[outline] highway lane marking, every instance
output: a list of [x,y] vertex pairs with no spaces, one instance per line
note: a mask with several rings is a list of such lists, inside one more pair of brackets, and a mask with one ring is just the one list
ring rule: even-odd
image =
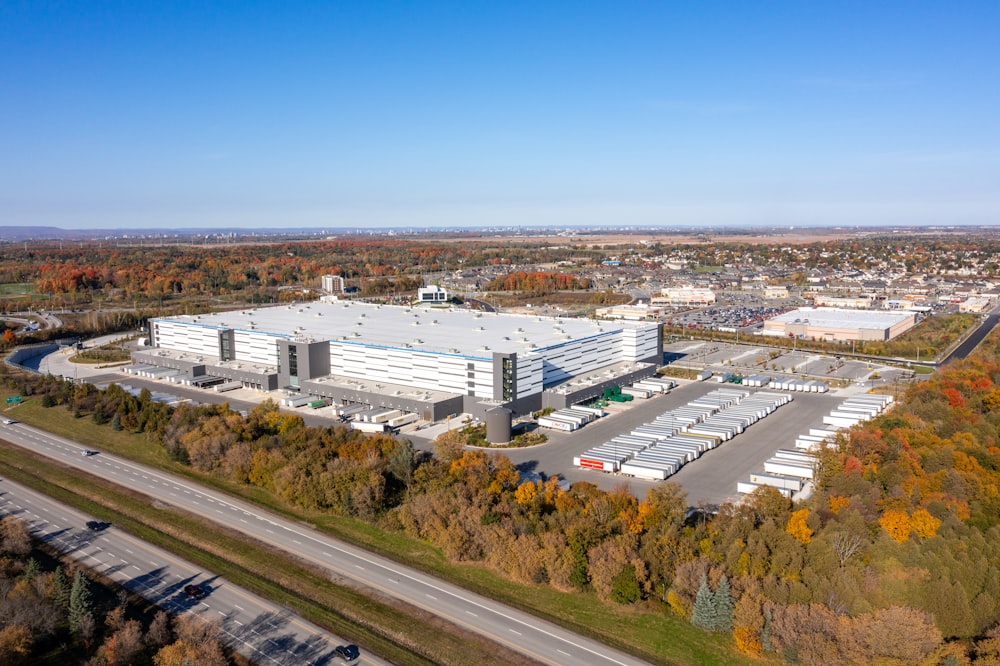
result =
[[567,656],[571,656],[570,655],[569,653],[557,648],[557,651]]
[[478,617],[479,616],[475,613],[467,610],[466,613],[474,617]]
[[511,628],[512,629],[509,629],[510,632],[520,636],[520,635],[524,635],[522,633],[518,631]]
[[[334,545],[334,548],[345,556],[359,559],[376,567],[400,576],[404,576],[415,583],[437,590],[459,601],[465,601],[499,617],[523,626],[550,638],[575,647],[595,656],[621,666],[625,666],[624,663],[613,657],[542,628],[536,626],[527,621],[515,617],[504,611],[491,608],[484,602],[475,601],[443,588],[439,585],[419,578],[416,572],[411,574],[395,569],[391,566],[374,560],[370,557],[353,552],[344,547]],[[269,520],[258,513],[250,513],[259,519],[281,527],[285,530],[303,537],[318,544],[329,545],[326,535],[316,536],[304,533],[292,527]],[[246,511],[231,502],[222,500],[215,500],[206,494],[206,500],[226,505],[237,510]],[[136,470],[135,474],[141,474],[143,470],[136,465],[123,461],[124,466]],[[491,634],[481,626],[474,629],[487,635]],[[158,474],[152,473],[154,477],[165,478]],[[46,443],[46,448],[51,447],[52,443]],[[302,545],[301,541],[294,540],[298,545]],[[375,581],[361,581],[367,584]],[[161,485],[167,485],[164,481]]]
[[433,600],[437,600],[437,598],[430,594],[426,593],[425,592],[425,596]]

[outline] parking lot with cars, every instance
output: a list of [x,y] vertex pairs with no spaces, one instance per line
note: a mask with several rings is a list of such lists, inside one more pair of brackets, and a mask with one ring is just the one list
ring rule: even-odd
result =
[[728,331],[745,330],[759,325],[766,319],[789,311],[791,307],[777,306],[720,306],[706,307],[668,315],[664,318],[666,325],[695,329]]

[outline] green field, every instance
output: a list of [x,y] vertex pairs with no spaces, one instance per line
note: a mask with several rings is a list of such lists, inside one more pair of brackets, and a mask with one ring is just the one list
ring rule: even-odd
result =
[[0,296],[18,296],[35,295],[36,293],[34,283],[0,283]]

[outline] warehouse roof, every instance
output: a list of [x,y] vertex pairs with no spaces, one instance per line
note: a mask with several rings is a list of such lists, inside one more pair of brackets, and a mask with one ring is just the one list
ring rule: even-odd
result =
[[769,320],[787,324],[800,323],[818,327],[841,329],[880,328],[889,328],[914,316],[913,312],[899,311],[882,311],[847,309],[828,307],[805,307],[774,317]]
[[248,310],[170,317],[165,320],[240,330],[252,330],[303,339],[338,341],[388,347],[421,349],[438,353],[451,353],[464,356],[489,357],[494,352],[522,352],[538,350],[576,340],[615,333],[625,329],[645,328],[657,324],[511,314],[488,313],[458,308],[426,308],[378,305],[355,301],[318,301]]

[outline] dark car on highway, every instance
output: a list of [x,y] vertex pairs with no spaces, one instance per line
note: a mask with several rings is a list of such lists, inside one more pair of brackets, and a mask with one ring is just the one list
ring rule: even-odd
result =
[[202,586],[193,584],[189,584],[184,587],[184,591],[187,596],[193,599],[201,599],[206,596],[207,592]]
[[336,655],[347,661],[352,661],[360,657],[360,651],[357,645],[344,645],[338,646],[335,650]]
[[86,523],[87,528],[92,531],[101,531],[106,529],[111,525],[108,523],[99,521],[91,520]]

